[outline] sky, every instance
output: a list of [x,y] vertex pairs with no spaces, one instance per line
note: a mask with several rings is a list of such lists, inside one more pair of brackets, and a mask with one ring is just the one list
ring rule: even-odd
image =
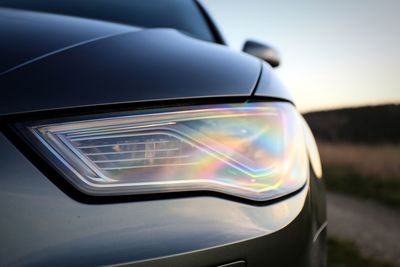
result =
[[277,74],[290,89],[298,107],[303,112],[352,106],[375,105],[385,103],[400,103],[400,0],[273,0],[202,0],[216,21],[228,43],[233,49],[240,50],[247,39],[257,40],[275,47],[279,51],[281,58],[281,66],[276,69]]

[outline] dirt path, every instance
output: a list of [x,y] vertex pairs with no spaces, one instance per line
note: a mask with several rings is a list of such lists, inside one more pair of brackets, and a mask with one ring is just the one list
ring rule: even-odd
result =
[[395,210],[372,201],[368,200],[357,199],[352,197],[334,193],[328,193],[328,232],[330,236],[352,241],[359,247],[363,255],[386,261],[400,267],[400,210]]

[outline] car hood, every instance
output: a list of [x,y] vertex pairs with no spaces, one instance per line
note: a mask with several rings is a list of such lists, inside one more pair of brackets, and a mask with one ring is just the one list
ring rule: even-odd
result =
[[234,51],[224,46],[198,40],[171,29],[144,29],[104,22],[72,17],[0,8],[0,35],[3,39],[0,43],[0,87],[2,95],[0,99],[0,114],[7,114],[65,108],[156,100],[224,96],[250,96],[254,90],[261,73],[262,65],[256,58]]

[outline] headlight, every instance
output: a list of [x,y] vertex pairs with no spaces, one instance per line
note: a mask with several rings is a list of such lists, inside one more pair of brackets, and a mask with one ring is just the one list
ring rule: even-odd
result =
[[308,162],[300,116],[292,105],[285,103],[248,103],[242,104],[185,107],[137,111],[121,114],[110,114],[89,118],[71,118],[63,120],[32,123],[27,127],[45,148],[45,155],[64,176],[78,189],[90,195],[119,195],[202,190],[214,191],[259,201],[275,198],[298,190],[305,184],[308,176]]

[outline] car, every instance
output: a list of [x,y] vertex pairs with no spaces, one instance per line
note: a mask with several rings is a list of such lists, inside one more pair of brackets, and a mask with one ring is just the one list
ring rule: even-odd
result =
[[0,266],[226,266],[325,266],[327,224],[324,183],[318,151],[313,135],[296,107],[289,91],[272,70],[280,63],[276,52],[271,46],[248,40],[242,52],[230,49],[203,3],[191,0],[155,0],[145,1],[111,0],[82,1],[78,0],[0,0],[0,212]]

